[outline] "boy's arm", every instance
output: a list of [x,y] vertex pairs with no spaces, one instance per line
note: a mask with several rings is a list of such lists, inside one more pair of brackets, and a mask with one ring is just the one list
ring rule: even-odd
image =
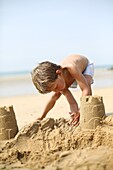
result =
[[58,100],[61,95],[61,93],[54,93],[51,97],[47,104],[46,105],[42,115],[39,119],[38,117],[38,120],[41,120],[46,117],[47,113],[53,108],[57,100]]
[[68,90],[64,90],[66,91],[62,93],[65,95],[65,96],[70,106],[71,113],[70,111],[69,114],[70,112],[70,117],[69,124],[77,125],[78,124],[80,115],[78,105],[75,99],[69,89],[66,89]]
[[70,109],[72,113],[77,113],[79,109],[78,110],[78,105],[75,99],[69,89],[66,89],[63,93],[63,94],[66,98],[70,106]]

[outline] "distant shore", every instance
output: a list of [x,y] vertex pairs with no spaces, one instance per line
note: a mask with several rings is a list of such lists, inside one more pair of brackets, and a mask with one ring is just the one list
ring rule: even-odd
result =
[[[35,89],[35,88],[32,82],[31,76],[30,72],[20,72],[20,75],[17,71],[17,75],[16,72],[14,75],[13,73],[8,75],[7,74],[0,76],[0,97],[17,96],[25,95],[29,95],[34,94],[39,92]],[[100,67],[95,69],[94,78],[94,84],[91,86],[95,88],[100,88],[113,87],[113,71],[111,70],[106,69],[108,68],[102,68]]]

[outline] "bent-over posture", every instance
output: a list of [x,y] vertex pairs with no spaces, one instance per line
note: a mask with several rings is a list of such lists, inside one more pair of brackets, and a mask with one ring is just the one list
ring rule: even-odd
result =
[[76,82],[79,86],[82,92],[82,96],[92,95],[91,85],[93,81],[94,67],[93,63],[88,60],[89,59],[84,56],[80,55],[71,55],[63,59],[60,65],[55,64],[51,62],[47,61],[40,63],[39,64],[32,72],[32,80],[35,86],[38,90],[41,93],[45,94],[53,91],[53,94],[52,94],[50,99],[46,105],[41,117],[37,119],[41,120],[45,117],[48,112],[53,108],[56,102],[62,94],[65,96],[70,106],[70,109],[72,117],[72,123],[74,123],[78,121],[79,119],[79,110],[77,102],[69,89],[70,86],[76,81]]

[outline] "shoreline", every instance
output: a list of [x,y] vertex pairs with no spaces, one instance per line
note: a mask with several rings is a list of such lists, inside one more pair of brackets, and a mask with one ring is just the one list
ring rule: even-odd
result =
[[[19,95],[17,96],[26,95],[31,95],[37,93],[39,93],[38,92],[34,86],[32,82],[32,80],[30,72],[29,73],[23,74],[15,74],[0,76],[0,98],[3,97],[14,96]],[[100,88],[109,88],[113,87],[113,72],[112,70],[108,70],[105,68],[95,68],[94,78],[94,83],[92,84],[92,88],[96,88],[94,89]],[[74,90],[76,91],[76,87]]]

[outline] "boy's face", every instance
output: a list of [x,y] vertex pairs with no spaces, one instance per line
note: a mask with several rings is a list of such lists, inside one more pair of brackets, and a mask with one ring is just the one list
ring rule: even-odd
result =
[[51,85],[51,86],[50,90],[54,92],[62,92],[65,88],[66,87],[64,77],[63,78],[62,74],[58,74],[58,76],[56,80],[54,82],[50,83]]

